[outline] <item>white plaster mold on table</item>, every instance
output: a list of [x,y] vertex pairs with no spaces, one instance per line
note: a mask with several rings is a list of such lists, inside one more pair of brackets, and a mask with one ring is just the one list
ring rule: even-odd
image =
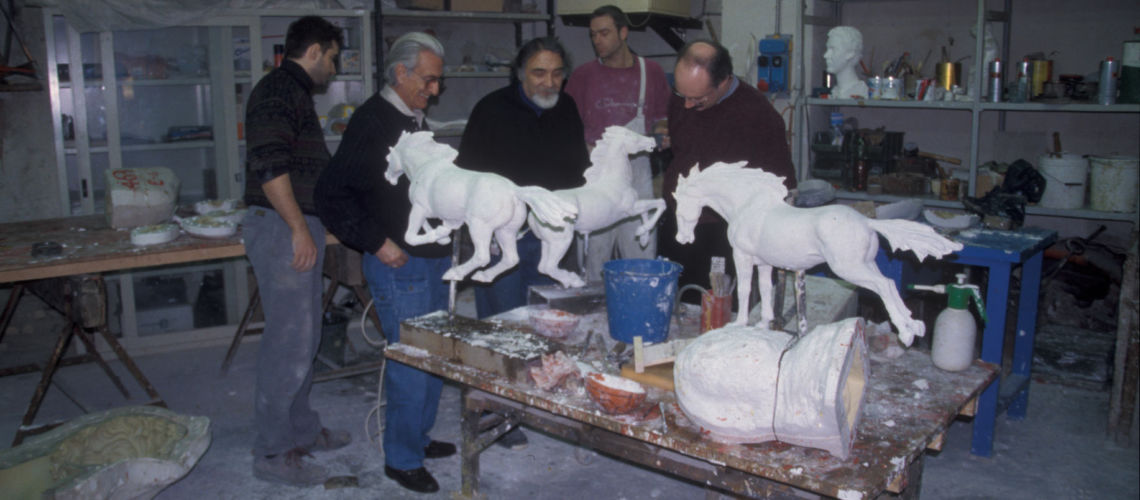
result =
[[554,279],[566,287],[581,287],[586,284],[581,277],[569,271],[559,268],[558,264],[572,243],[576,231],[585,234],[598,230],[606,229],[628,218],[639,217],[642,221],[636,232],[641,245],[648,245],[649,232],[663,213],[666,205],[662,199],[640,200],[632,182],[632,168],[629,155],[652,150],[656,144],[654,138],[643,136],[621,126],[609,126],[590,154],[591,166],[583,173],[587,183],[580,187],[554,191],[556,195],[577,206],[578,214],[572,229],[557,228],[537,223],[532,213],[530,227],[542,242],[542,252],[538,270]]
[[784,443],[822,449],[841,459],[848,457],[861,418],[869,367],[863,321],[857,317],[819,326],[797,341],[791,334],[758,327],[730,326],[708,332],[687,346],[676,359],[674,373],[678,404],[687,416],[714,440],[730,443],[757,443],[777,440]]
[[[410,181],[409,198],[412,205],[405,240],[410,245],[451,243],[450,232],[466,224],[474,246],[474,256],[449,270],[443,276],[444,280],[460,281],[472,272],[490,263],[492,237],[502,251],[502,257],[494,266],[477,271],[472,277],[475,281],[489,282],[518,263],[516,240],[520,229],[526,220],[528,207],[542,223],[555,227],[568,228],[578,211],[575,207],[542,187],[532,186],[520,187],[501,175],[462,169],[453,164],[458,152],[450,146],[436,142],[430,131],[404,132],[387,157],[388,167],[384,177],[395,186],[401,175],[407,175]],[[443,223],[432,228],[428,218],[439,218]]]
[[[728,238],[733,250],[737,279],[738,310],[748,310],[753,266],[758,269],[761,315],[761,324],[768,325],[774,317],[772,298],[771,272],[773,267],[801,272],[825,262],[837,276],[853,284],[871,290],[882,300],[902,343],[909,346],[915,337],[925,335],[925,323],[911,317],[893,282],[880,273],[875,263],[879,234],[885,237],[894,250],[912,250],[921,261],[928,256],[940,257],[962,248],[962,244],[946,239],[928,226],[913,221],[868,219],[848,206],[830,205],[812,208],[797,208],[786,203],[787,190],[782,178],[757,168],[746,168],[746,161],[729,164],[718,162],[703,170],[694,165],[689,175],[679,177],[676,192],[677,241],[683,244],[694,242],[694,229],[703,208],[707,206],[728,221]],[[747,323],[747,315],[738,315],[735,324],[742,326]]]

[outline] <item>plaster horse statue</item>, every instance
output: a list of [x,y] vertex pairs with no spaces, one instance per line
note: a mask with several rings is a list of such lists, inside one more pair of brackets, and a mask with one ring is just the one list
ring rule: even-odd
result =
[[542,243],[541,258],[537,269],[567,287],[581,287],[586,284],[578,274],[557,267],[573,240],[575,231],[586,234],[609,227],[628,217],[639,216],[642,223],[635,232],[641,245],[647,245],[650,231],[664,212],[665,204],[664,199],[640,200],[632,182],[632,169],[629,156],[640,152],[652,150],[656,145],[655,140],[620,126],[609,126],[590,154],[592,165],[583,173],[587,183],[581,187],[554,191],[555,195],[577,207],[578,215],[572,229],[558,228],[535,223],[532,212],[530,227]]
[[[944,238],[928,226],[913,221],[868,219],[848,206],[832,205],[810,208],[798,208],[783,202],[788,193],[782,178],[757,168],[745,168],[746,161],[729,164],[718,162],[702,170],[695,165],[688,177],[680,176],[675,193],[678,242],[684,244],[694,241],[693,230],[703,207],[708,206],[728,221],[728,239],[732,246],[737,275],[738,311],[748,311],[753,265],[758,268],[762,326],[773,320],[771,272],[773,266],[800,272],[824,262],[841,278],[876,293],[883,302],[903,344],[910,346],[915,336],[925,335],[925,324],[911,317],[893,282],[880,273],[874,261],[879,245],[877,233],[883,235],[894,250],[912,250],[921,262],[927,256],[940,257],[962,248],[961,244]],[[737,314],[735,325],[747,325],[748,313]]]
[[[450,243],[450,232],[466,224],[475,249],[474,255],[468,260],[449,269],[443,276],[443,280],[460,281],[473,271],[490,263],[493,236],[502,250],[502,257],[494,266],[477,271],[472,277],[475,281],[490,282],[519,262],[516,244],[518,233],[527,217],[528,206],[542,222],[557,227],[569,227],[578,209],[547,190],[538,186],[520,187],[501,175],[462,169],[453,164],[458,152],[452,147],[434,141],[432,131],[404,132],[387,156],[388,166],[384,177],[394,186],[402,174],[410,179],[409,198],[412,205],[405,240],[408,244]],[[432,228],[428,218],[439,218],[443,223]]]

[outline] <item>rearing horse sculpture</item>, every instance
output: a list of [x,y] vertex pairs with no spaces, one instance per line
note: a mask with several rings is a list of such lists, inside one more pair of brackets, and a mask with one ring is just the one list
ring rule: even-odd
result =
[[732,246],[737,275],[738,315],[735,324],[746,325],[753,265],[758,268],[762,320],[765,325],[773,319],[771,272],[773,267],[801,271],[825,262],[841,278],[876,293],[883,301],[892,322],[898,330],[900,341],[909,346],[915,336],[924,336],[925,324],[911,317],[893,282],[880,273],[874,261],[879,246],[877,233],[882,234],[894,249],[912,250],[922,260],[929,255],[939,258],[962,248],[961,244],[944,238],[928,226],[913,221],[868,219],[849,207],[834,205],[811,208],[796,208],[782,201],[788,194],[782,178],[756,168],[745,168],[746,162],[727,164],[718,162],[703,170],[694,166],[688,177],[680,176],[675,193],[678,243],[691,243],[694,239],[693,229],[704,206],[708,206],[728,221],[728,238]]
[[[409,198],[412,205],[405,240],[408,244],[449,243],[451,231],[467,223],[475,251],[470,259],[448,270],[443,276],[444,280],[460,281],[474,270],[489,264],[491,258],[490,250],[493,236],[502,250],[502,259],[492,267],[477,272],[471,277],[477,281],[489,282],[519,262],[516,245],[517,235],[527,216],[528,205],[542,223],[557,227],[569,226],[578,209],[542,187],[520,187],[505,177],[495,174],[462,169],[453,164],[458,152],[450,146],[436,142],[430,130],[412,133],[404,132],[387,156],[388,166],[384,176],[393,186],[404,173],[410,178]],[[443,224],[432,228],[427,218],[440,218]]]
[[560,282],[565,287],[581,287],[585,284],[581,277],[557,266],[572,242],[575,232],[587,233],[609,227],[629,217],[639,216],[643,224],[635,231],[642,245],[646,245],[650,231],[664,211],[665,204],[663,199],[639,200],[637,191],[632,185],[630,155],[653,149],[656,144],[655,140],[620,126],[609,126],[589,156],[592,164],[584,173],[586,184],[580,187],[554,191],[554,194],[577,207],[578,215],[572,228],[558,228],[536,224],[532,213],[530,227],[542,242],[542,252],[538,270]]

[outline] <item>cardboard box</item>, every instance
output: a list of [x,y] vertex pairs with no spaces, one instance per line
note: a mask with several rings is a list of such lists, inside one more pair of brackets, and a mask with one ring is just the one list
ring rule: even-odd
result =
[[442,10],[444,9],[444,0],[397,0],[396,3],[397,7],[404,9]]
[[451,0],[451,11],[503,12],[504,8],[504,0]]
[[596,0],[558,0],[557,5],[557,14],[562,15],[573,15],[590,14],[598,7],[605,4],[615,5],[627,13],[652,13],[669,15],[686,18],[690,18],[690,0],[611,0],[603,3]]

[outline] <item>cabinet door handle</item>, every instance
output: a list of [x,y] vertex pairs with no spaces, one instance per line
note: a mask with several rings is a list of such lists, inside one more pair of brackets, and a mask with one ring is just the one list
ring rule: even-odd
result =
[[88,190],[88,180],[86,179],[81,179],[81,198],[85,199],[89,197]]

